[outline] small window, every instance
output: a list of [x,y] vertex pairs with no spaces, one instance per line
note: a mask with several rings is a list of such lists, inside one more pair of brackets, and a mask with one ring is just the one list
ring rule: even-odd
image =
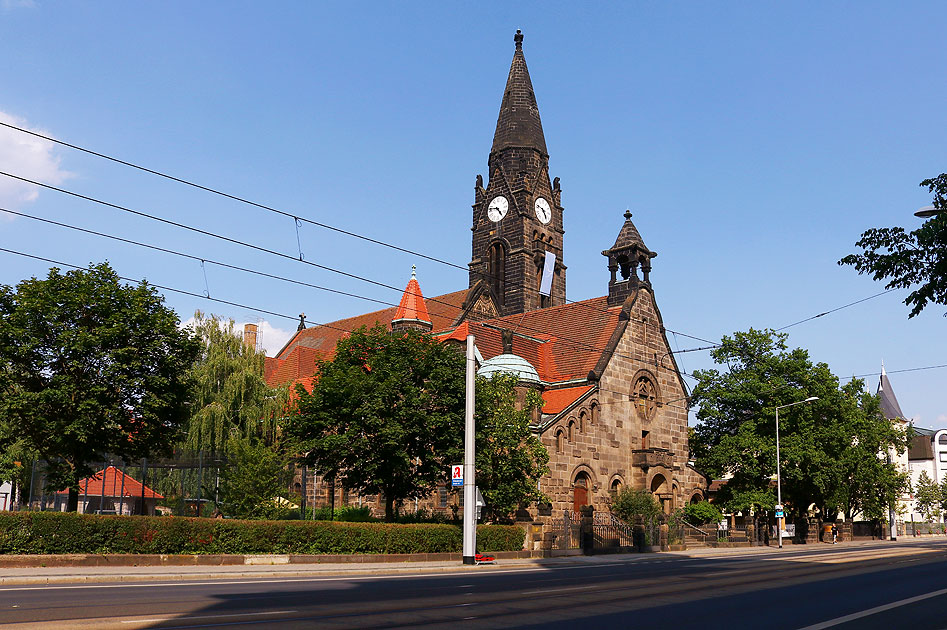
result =
[[574,440],[575,436],[575,423],[574,421],[570,421],[568,425],[568,438],[571,443]]
[[942,452],[939,454],[939,458],[940,462],[947,462],[947,452]]
[[648,443],[649,431],[641,431],[641,449],[645,449],[649,448]]
[[447,508],[448,492],[446,484],[441,484],[438,488],[438,504],[440,508]]
[[945,433],[940,435],[938,439],[938,443],[942,445],[947,445],[947,433]]
[[618,478],[612,481],[610,488],[610,494],[613,498],[617,496],[621,489],[622,485],[621,481]]
[[558,453],[564,452],[564,432],[560,429],[556,434],[556,449]]

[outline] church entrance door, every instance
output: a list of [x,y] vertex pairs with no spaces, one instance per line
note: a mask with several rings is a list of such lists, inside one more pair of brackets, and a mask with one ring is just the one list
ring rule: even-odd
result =
[[573,487],[573,510],[578,513],[582,507],[589,504],[588,490],[589,482],[588,476],[584,473],[580,473],[576,478]]

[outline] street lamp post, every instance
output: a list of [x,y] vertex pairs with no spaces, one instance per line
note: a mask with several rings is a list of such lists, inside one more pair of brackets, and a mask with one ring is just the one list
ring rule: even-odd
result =
[[[783,508],[781,497],[780,453],[779,440],[779,410],[785,408],[818,400],[818,397],[810,397],[804,400],[776,407],[776,454],[777,476],[777,511],[782,512]],[[782,537],[784,516],[777,516],[777,525],[778,548],[783,548]]]

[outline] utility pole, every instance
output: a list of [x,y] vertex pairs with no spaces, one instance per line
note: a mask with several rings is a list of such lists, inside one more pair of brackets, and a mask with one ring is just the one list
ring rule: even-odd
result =
[[476,563],[476,510],[475,449],[475,425],[474,421],[476,364],[474,338],[473,334],[466,337],[466,365],[465,380],[466,386],[465,413],[464,452],[464,486],[463,539],[462,549],[464,565],[472,565]]

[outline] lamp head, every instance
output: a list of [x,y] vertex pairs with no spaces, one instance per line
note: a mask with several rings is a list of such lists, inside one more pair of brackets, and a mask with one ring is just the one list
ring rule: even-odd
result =
[[814,396],[806,399],[802,402],[810,402],[819,400],[819,397]]

